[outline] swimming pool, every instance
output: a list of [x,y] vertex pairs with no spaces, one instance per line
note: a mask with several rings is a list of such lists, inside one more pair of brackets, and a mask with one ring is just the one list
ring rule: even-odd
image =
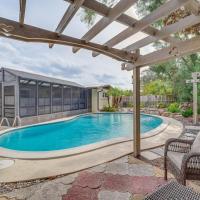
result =
[[[133,126],[132,128],[133,119],[133,115],[126,113],[100,113],[96,114],[92,114],[80,116],[70,120],[59,122],[40,125],[36,125],[28,127],[18,129],[7,132],[0,136],[0,147],[1,147],[13,150],[24,151],[49,151],[67,149],[81,146],[98,142],[115,138],[124,137],[130,138],[132,136]],[[158,117],[147,115],[141,114],[141,134],[144,135],[148,132],[156,128],[162,124],[163,120]]]

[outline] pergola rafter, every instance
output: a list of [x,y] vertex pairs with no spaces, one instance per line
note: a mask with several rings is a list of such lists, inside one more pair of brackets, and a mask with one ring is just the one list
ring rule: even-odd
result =
[[[166,3],[161,6],[153,12],[146,16],[144,18],[137,22],[131,27],[129,27],[112,38],[103,45],[105,45],[109,47],[112,47],[116,45],[133,35],[141,31],[145,28],[164,17],[168,15],[172,12],[179,8],[183,5],[187,3],[190,0],[174,0]],[[94,55],[97,56],[97,55],[98,54]],[[154,34],[155,36],[155,33]]]
[[[59,36],[65,29],[76,13],[79,9],[82,4],[83,4],[84,0],[75,0],[73,4],[70,4],[62,18],[55,31]],[[49,47],[52,48],[53,46],[53,44],[49,44]]]
[[187,28],[197,24],[200,23],[200,16],[191,15],[182,19],[176,23],[163,27],[161,30],[156,32],[154,36],[149,36],[130,45],[123,49],[129,51],[139,49],[152,43],[162,39],[174,33],[179,32]]
[[23,26],[25,17],[26,4],[26,0],[20,0],[20,6],[19,21],[20,25]]
[[[104,29],[110,24],[114,21],[124,12],[134,4],[137,0],[122,0],[124,1],[119,1],[110,11],[106,17],[104,17],[95,24],[81,39],[87,41],[87,42],[94,38],[94,37]],[[80,48],[73,48],[73,52],[76,53],[79,49]]]
[[[93,0],[85,0],[83,4],[82,5],[83,8],[89,9],[93,11],[102,16],[107,17],[110,12],[110,10],[113,8],[110,8],[103,4]],[[136,23],[139,21],[135,19],[134,18],[127,15],[123,13],[115,20],[118,22],[129,27],[131,27]],[[157,29],[151,26],[149,26],[142,30],[145,34],[151,35],[153,36],[156,31],[158,31]],[[174,43],[178,41],[177,39],[172,37],[167,37],[169,38],[164,38],[163,40],[170,43]],[[75,1],[73,0],[64,0],[71,3],[72,3]]]
[[[99,2],[94,0],[64,0],[70,3],[63,17],[54,32],[25,24],[24,23],[26,0],[20,0],[20,5],[19,22],[2,18],[0,16],[0,36],[27,42],[37,42],[50,44],[50,48],[55,44],[66,45],[74,47],[74,53],[81,48],[90,50],[93,52],[93,56],[103,54],[123,62],[122,70],[133,71],[133,79],[134,93],[133,97],[134,101],[134,155],[136,156],[140,155],[140,100],[139,96],[140,92],[140,80],[139,76],[141,67],[159,63],[173,59],[196,52],[200,51],[200,36],[183,41],[173,37],[172,34],[176,33],[200,23],[200,4],[195,0],[170,0],[139,21],[123,13],[134,4],[138,0],[120,0],[112,9]],[[71,20],[80,8],[87,8],[104,17],[98,22],[80,39],[64,35],[63,32]],[[106,27],[115,21],[127,26],[127,28],[104,44],[98,44],[90,41],[97,35],[103,31]],[[184,18],[173,24],[165,26],[160,30],[153,27],[152,24],[168,15],[183,6],[192,13],[192,14]],[[162,40],[168,43],[170,46],[145,55],[140,55],[140,48],[159,40]],[[113,48],[116,44],[141,31],[148,35],[147,37],[128,46],[122,49]]]

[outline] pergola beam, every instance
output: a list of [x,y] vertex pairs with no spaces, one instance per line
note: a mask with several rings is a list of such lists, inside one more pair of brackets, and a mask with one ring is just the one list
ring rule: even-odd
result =
[[[119,1],[119,3],[118,3],[111,9],[110,10],[107,16],[102,18],[84,35],[81,39],[86,41],[87,42],[91,40],[92,39],[104,29],[110,24],[114,21],[124,12],[128,9],[135,3],[138,1],[136,0],[122,0],[124,1]],[[80,48],[73,48],[73,52],[76,53],[79,49]]]
[[102,45],[90,42],[86,43],[85,41],[79,39],[64,35],[60,35],[59,38],[54,32],[24,24],[21,28],[19,23],[15,21],[6,19],[0,17],[0,24],[4,25],[2,29],[0,26],[0,36],[27,42],[53,43],[63,45],[71,46],[75,46],[83,48],[94,51],[97,51],[103,54],[111,57],[116,59],[120,61],[131,62],[135,59],[135,54],[131,53],[121,50],[113,48],[108,48]]
[[173,59],[177,58],[194,53],[200,51],[200,36],[197,36],[197,37],[184,41],[178,43],[173,46],[165,48],[162,49],[143,56],[139,56],[137,60],[136,60],[134,64],[124,64],[122,68],[124,70],[130,71],[134,69],[132,68],[138,67],[142,67],[160,63]]
[[[148,15],[139,21],[134,24],[134,26],[128,28],[118,34],[114,37],[107,41],[104,45],[109,46],[107,47],[112,47],[116,45],[133,35],[144,29],[153,23],[157,21],[166,16],[188,2],[190,0],[172,0],[164,4]],[[97,56],[99,54],[93,54],[93,56]]]
[[[80,8],[84,1],[85,0],[74,0],[74,3],[69,5],[64,15],[58,25],[55,31],[58,35],[62,33],[65,29],[71,20],[77,12],[79,8]],[[52,48],[53,46],[53,44],[49,44],[49,47]]]
[[200,23],[200,16],[191,15],[187,17],[186,17],[175,23],[170,25],[166,26],[159,31],[156,32],[154,38],[153,36],[149,36],[130,45],[123,49],[129,51],[133,51],[137,49],[141,48],[152,43],[162,39],[170,35],[171,34],[184,30],[186,28],[190,27],[199,23]]
[[20,6],[19,21],[20,25],[23,26],[25,17],[26,4],[26,0],[19,0]]

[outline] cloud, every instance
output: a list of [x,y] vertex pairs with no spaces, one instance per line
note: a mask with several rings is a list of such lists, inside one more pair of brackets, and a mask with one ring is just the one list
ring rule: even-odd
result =
[[[16,69],[38,73],[77,82],[84,85],[94,85],[109,84],[126,88],[131,88],[131,73],[129,72],[121,71],[121,63],[108,57],[101,55],[95,58],[91,57],[91,51],[81,49],[78,53],[74,54],[72,52],[72,47],[56,45],[51,49],[48,48],[48,44],[32,43],[27,43],[4,38],[0,38],[0,66],[9,67]],[[52,30],[55,28],[65,11],[68,5],[66,2],[43,0],[44,1],[36,0],[34,1],[29,1],[27,5],[27,12],[25,22],[32,25]],[[9,0],[2,0],[0,6],[0,12],[2,17],[7,17],[11,16],[11,19],[18,20],[18,8],[19,6],[17,1]],[[66,29],[64,34],[74,37],[81,37],[88,30],[86,26],[80,22],[80,16],[77,14]],[[98,35],[94,40],[102,42],[112,35],[110,32],[114,29],[116,33],[122,29],[115,23],[103,33]],[[51,14],[55,12],[55,16]]]

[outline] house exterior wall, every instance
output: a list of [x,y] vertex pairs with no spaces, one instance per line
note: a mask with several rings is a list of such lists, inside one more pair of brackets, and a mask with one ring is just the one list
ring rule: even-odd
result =
[[55,113],[47,114],[43,115],[33,116],[21,118],[21,125],[23,126],[27,125],[40,123],[45,122],[52,120],[59,119],[71,116],[76,115],[87,113],[88,113],[88,109],[83,109],[81,110],[70,111]]
[[[103,89],[95,88],[96,89],[92,89],[92,111],[93,113],[101,111],[106,105],[106,107],[109,106],[108,101],[108,97],[106,95],[107,89]],[[112,107],[112,99],[110,96],[110,104]]]
[[108,107],[109,106],[108,103],[108,97],[106,95],[107,90],[105,89],[102,90],[104,91],[99,92],[99,110],[101,111],[104,107]]

